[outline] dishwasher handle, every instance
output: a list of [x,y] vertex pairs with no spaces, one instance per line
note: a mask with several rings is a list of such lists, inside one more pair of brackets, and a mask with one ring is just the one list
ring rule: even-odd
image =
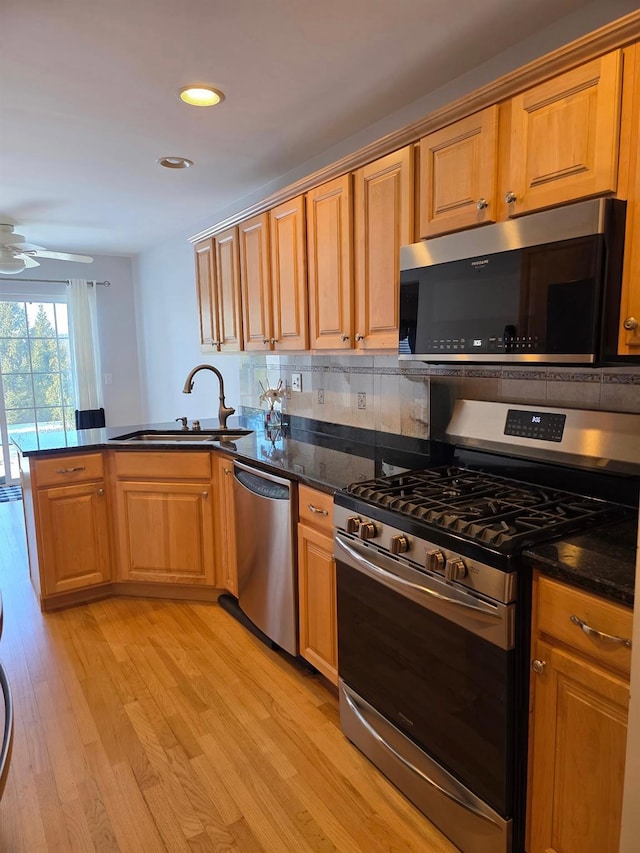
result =
[[246,466],[234,461],[234,477],[240,486],[253,493],[267,499],[289,501],[291,497],[291,485],[290,481],[260,470]]

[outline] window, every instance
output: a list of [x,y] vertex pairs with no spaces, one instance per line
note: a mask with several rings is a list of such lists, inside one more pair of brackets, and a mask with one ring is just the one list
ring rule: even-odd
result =
[[34,434],[35,447],[41,446],[41,439],[52,432],[65,434],[75,429],[75,407],[69,339],[67,304],[63,301],[18,301],[5,298],[0,300],[0,425],[3,441],[3,452],[0,461],[0,481],[16,481],[18,477],[17,460],[7,440],[16,432],[29,432]]

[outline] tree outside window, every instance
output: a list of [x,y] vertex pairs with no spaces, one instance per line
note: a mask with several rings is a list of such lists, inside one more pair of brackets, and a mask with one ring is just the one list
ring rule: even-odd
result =
[[0,301],[0,369],[2,380],[5,414],[9,432],[17,425],[35,427],[39,430],[72,430],[74,426],[74,402],[68,330],[67,307],[65,303]]

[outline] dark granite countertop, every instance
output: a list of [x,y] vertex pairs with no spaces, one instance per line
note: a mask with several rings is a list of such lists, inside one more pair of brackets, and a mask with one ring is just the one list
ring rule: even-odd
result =
[[618,522],[548,543],[538,545],[525,552],[525,560],[546,574],[599,595],[632,607],[634,603],[637,531],[637,521],[631,517],[628,521]]
[[[206,449],[230,453],[241,460],[330,492],[343,488],[350,483],[371,478],[388,471],[391,465],[407,468],[421,467],[429,463],[429,441],[376,433],[370,430],[325,424],[301,418],[292,418],[289,427],[266,434],[261,414],[230,418],[228,427],[254,430],[251,434],[229,441],[213,441],[203,432],[202,441],[176,442],[127,442],[125,437],[143,430],[176,431],[177,425],[173,422],[101,428],[63,433],[31,432],[11,436],[23,456],[35,458],[95,449],[112,449],[138,451],[165,450],[188,452]],[[202,431],[218,428],[217,419],[201,420]]]
[[[398,469],[416,469],[428,466],[432,445],[427,441],[292,417],[288,427],[269,436],[265,431],[261,414],[230,418],[229,427],[252,429],[253,433],[233,441],[215,442],[203,434],[202,441],[179,443],[127,443],[122,437],[143,430],[175,430],[177,426],[174,422],[56,433],[25,433],[11,438],[25,457],[37,457],[92,449],[200,451],[204,449],[230,453],[241,460],[328,492],[343,488],[353,482],[391,473]],[[523,554],[527,562],[547,574],[607,598],[632,606],[634,597],[637,519],[631,519],[533,547]],[[202,430],[218,428],[217,418],[201,422]]]

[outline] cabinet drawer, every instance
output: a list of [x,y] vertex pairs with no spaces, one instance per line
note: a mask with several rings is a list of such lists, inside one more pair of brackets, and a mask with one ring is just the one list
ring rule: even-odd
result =
[[551,636],[599,661],[609,667],[613,667],[625,673],[630,671],[631,648],[622,643],[588,634],[575,621],[576,617],[593,630],[618,638],[631,639],[633,613],[630,609],[545,577],[540,577],[538,581],[538,610],[537,617],[538,633]]
[[103,457],[101,453],[90,453],[92,454],[70,455],[39,459],[35,463],[36,476],[38,487],[64,485],[104,478]]
[[333,537],[333,495],[313,489],[307,486],[299,485],[299,520],[308,525]]
[[211,479],[211,454],[207,452],[171,452],[142,451],[144,452],[115,452],[114,467],[116,477],[123,478],[164,480],[169,479]]

